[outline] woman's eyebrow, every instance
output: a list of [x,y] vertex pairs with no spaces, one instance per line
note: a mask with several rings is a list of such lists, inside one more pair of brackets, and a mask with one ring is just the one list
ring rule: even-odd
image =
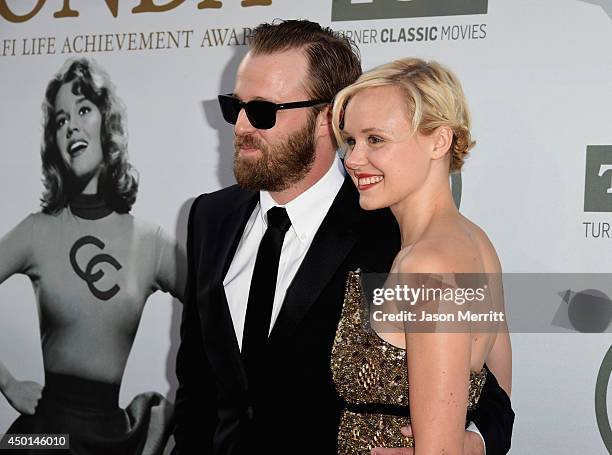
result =
[[378,132],[387,133],[387,134],[389,133],[387,130],[375,127],[369,127],[361,130],[362,133]]
[[[84,101],[85,101],[89,100],[85,97],[83,95],[76,100],[76,104],[78,104]],[[58,109],[60,110],[55,111],[55,116],[56,116],[62,113],[66,114],[66,112],[62,109]]]

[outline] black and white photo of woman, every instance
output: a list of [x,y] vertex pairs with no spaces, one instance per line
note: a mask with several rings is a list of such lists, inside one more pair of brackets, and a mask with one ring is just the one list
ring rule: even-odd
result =
[[108,76],[94,61],[82,58],[69,60],[47,86],[43,107],[44,134],[41,152],[44,190],[41,200],[41,211],[27,216],[8,233],[0,233],[0,284],[14,274],[25,274],[31,281],[37,301],[45,381],[43,387],[35,382],[16,378],[0,358],[0,390],[11,406],[21,414],[8,430],[0,428],[0,433],[69,433],[72,453],[161,454],[171,429],[172,405],[161,395],[152,391],[137,395],[125,410],[119,407],[119,392],[126,365],[147,299],[158,289],[182,300],[184,253],[174,240],[158,226],[143,221],[130,214],[138,189],[137,174],[128,160],[125,110]]

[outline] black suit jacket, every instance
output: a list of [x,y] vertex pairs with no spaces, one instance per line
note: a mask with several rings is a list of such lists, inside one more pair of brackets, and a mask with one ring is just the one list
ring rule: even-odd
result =
[[[397,223],[388,209],[367,212],[359,208],[357,192],[347,177],[322,223],[291,285],[270,336],[268,361],[260,367],[266,372],[266,384],[255,394],[249,389],[222,282],[232,260],[246,224],[258,201],[258,192],[247,191],[235,186],[198,197],[191,208],[188,231],[188,277],[177,364],[179,387],[177,392],[175,439],[178,454],[236,454],[249,452],[336,454],[337,429],[343,404],[334,387],[330,367],[330,357],[337,324],[340,317],[348,271],[360,268],[365,271],[388,271],[400,246]],[[509,448],[514,415],[507,397],[494,379],[487,381],[477,413],[471,416],[485,437],[488,455],[506,453]]]

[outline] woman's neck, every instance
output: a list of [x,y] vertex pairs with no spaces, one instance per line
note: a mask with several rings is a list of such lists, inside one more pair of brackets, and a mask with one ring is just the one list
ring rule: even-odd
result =
[[82,193],[70,198],[69,205],[73,214],[80,218],[91,220],[99,219],[107,216],[113,212],[113,211],[102,197],[96,194],[86,194]]
[[431,187],[424,187],[413,193],[392,206],[391,210],[397,221],[400,229],[401,237],[401,244],[402,248],[415,243],[422,238],[430,226],[432,221],[437,214],[450,211],[457,212],[452,195],[449,184],[444,184]]

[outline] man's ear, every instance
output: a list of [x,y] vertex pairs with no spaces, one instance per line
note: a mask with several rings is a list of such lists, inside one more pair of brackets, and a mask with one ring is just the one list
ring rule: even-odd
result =
[[328,136],[333,138],[334,134],[332,124],[332,104],[327,104],[319,113],[316,120],[317,122],[317,137],[324,137]]
[[439,159],[445,156],[450,149],[452,144],[454,134],[451,128],[447,126],[441,126],[436,129],[433,134],[433,142],[432,159]]

